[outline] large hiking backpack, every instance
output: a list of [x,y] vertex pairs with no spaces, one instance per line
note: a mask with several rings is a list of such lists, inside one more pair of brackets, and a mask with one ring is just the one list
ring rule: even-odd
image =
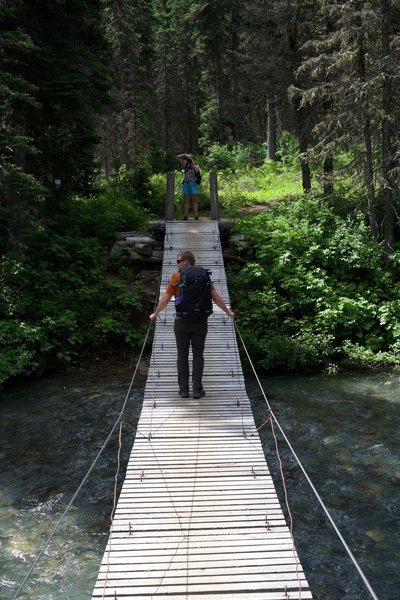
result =
[[200,267],[191,265],[187,265],[180,271],[181,277],[179,284],[180,290],[180,296],[175,299],[177,315],[188,321],[195,322],[205,321],[213,311],[212,305],[210,272]]

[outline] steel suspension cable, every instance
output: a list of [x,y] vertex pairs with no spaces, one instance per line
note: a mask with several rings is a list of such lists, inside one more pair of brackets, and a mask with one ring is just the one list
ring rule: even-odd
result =
[[359,574],[362,580],[369,592],[373,600],[379,600],[379,599],[372,587],[345,540],[329,511],[307,473],[295,451],[281,426],[274,413],[271,407],[261,383],[248,351],[242,336],[237,325],[236,321],[234,321],[235,327],[258,384],[271,415],[282,435],[286,443],[293,455],[302,472],[319,502],[328,519]]

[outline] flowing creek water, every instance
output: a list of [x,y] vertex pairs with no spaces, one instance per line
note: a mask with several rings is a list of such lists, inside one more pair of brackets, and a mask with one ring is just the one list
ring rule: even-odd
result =
[[[400,519],[400,376],[384,374],[352,374],[328,378],[316,376],[264,377],[262,383],[275,414],[380,600],[395,600],[399,597]],[[121,370],[111,373],[105,372],[55,377],[19,385],[0,394],[0,598],[10,600],[105,440],[122,406],[130,380],[130,373]],[[90,598],[108,533],[116,465],[117,439],[115,435],[33,573],[19,598],[39,600],[81,600]],[[370,597],[285,443],[278,437],[298,551],[316,600],[366,600]],[[134,428],[124,427],[122,461],[126,465],[141,405],[144,385],[143,381],[133,387],[128,418]],[[264,400],[255,380],[248,376],[247,389],[252,402],[257,425],[262,425],[267,415]],[[283,502],[273,438],[269,424],[261,429],[262,441]]]

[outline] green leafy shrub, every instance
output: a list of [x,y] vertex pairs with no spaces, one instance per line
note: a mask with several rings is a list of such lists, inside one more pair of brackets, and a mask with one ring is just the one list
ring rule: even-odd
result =
[[[140,334],[130,335],[130,329],[139,331],[143,315],[140,282],[132,283],[130,271],[122,267],[117,280],[108,280],[104,262],[100,260],[103,248],[97,237],[80,237],[80,231],[89,232],[96,221],[88,221],[89,208],[80,199],[65,207],[62,220],[55,222],[52,229],[43,229],[30,240],[30,254],[22,261],[7,255],[0,263],[0,310],[0,385],[10,378],[19,375],[38,374],[50,369],[59,369],[81,360],[81,356],[104,357],[110,353],[132,351],[140,342]],[[83,206],[82,212],[76,209]]]
[[[275,209],[238,223],[235,229],[244,234],[250,243],[254,259],[239,270],[232,268],[230,275],[230,288],[237,290],[233,301],[238,310],[238,323],[260,365],[265,368],[298,368],[330,365],[345,359],[348,364],[361,364],[361,353],[365,362],[375,363],[390,360],[394,364],[399,358],[399,343],[400,289],[398,283],[399,269],[387,268],[382,249],[372,242],[363,215],[357,214],[344,218],[318,197],[311,196],[287,203],[282,203]],[[372,360],[375,355],[380,358]]]
[[245,144],[237,143],[231,145],[215,142],[210,144],[206,152],[202,158],[202,162],[205,168],[209,170],[219,171],[224,170],[229,170],[233,171],[241,169],[245,170],[252,166],[263,164],[266,158],[266,147],[265,143],[256,144],[252,143]]

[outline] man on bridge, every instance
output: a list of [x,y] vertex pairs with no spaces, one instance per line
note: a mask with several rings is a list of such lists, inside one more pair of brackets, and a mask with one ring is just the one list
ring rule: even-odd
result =
[[[202,381],[204,366],[204,349],[208,328],[207,319],[209,313],[196,320],[186,319],[178,314],[175,315],[174,330],[177,348],[177,363],[179,394],[182,398],[189,398],[189,349],[191,344],[193,356],[193,367],[192,378],[194,399],[199,399],[205,395]],[[195,266],[195,257],[191,251],[183,251],[177,254],[178,271],[171,276],[168,285],[155,310],[150,316],[150,321],[155,321],[160,312],[167,306],[173,296],[175,296],[175,302],[180,301],[182,293],[181,289],[182,271],[189,266]],[[222,298],[215,289],[214,285],[210,281],[209,288],[211,299],[230,317],[234,318],[235,313],[226,306]]]

